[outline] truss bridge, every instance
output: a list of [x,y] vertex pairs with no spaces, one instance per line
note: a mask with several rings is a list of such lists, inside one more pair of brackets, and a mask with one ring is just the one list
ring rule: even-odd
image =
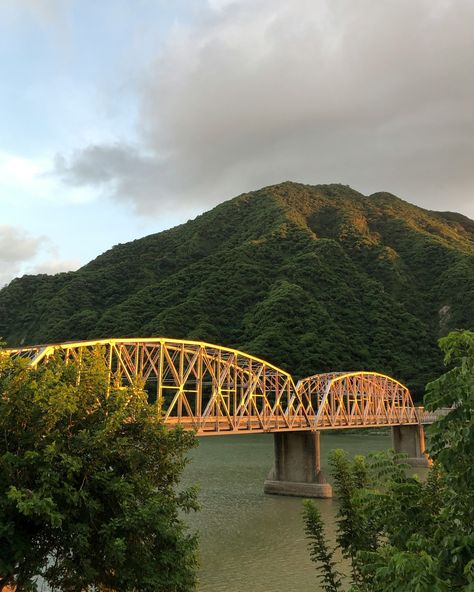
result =
[[[261,359],[238,350],[196,341],[161,338],[128,338],[83,341],[25,347],[7,350],[10,355],[28,359],[33,367],[45,363],[53,354],[59,354],[67,361],[80,362],[87,351],[100,352],[109,371],[110,383],[119,386],[139,386],[147,391],[151,402],[157,403],[166,424],[195,431],[198,436],[271,432],[275,434],[275,468],[265,487],[268,492],[310,496],[322,479],[319,464],[319,433],[323,430],[392,427],[395,448],[407,452],[414,464],[425,463],[423,425],[435,420],[421,408],[415,406],[408,388],[395,379],[380,373],[368,371],[354,371],[317,374],[295,382],[291,374]],[[307,454],[312,458],[310,474],[293,474],[295,462],[307,466]],[[287,483],[310,484],[314,488],[298,488],[286,487]],[[286,484],[281,491],[281,483]]]
[[148,392],[152,400],[159,402],[166,423],[194,430],[200,435],[211,435],[223,433],[272,432],[278,431],[335,429],[388,426],[419,423],[423,415],[422,409],[415,407],[408,388],[396,380],[380,373],[363,371],[316,374],[295,383],[289,373],[263,360],[237,350],[200,342],[157,338],[141,339],[110,339],[28,347],[9,351],[13,355],[29,358],[33,366],[43,363],[55,352],[59,352],[67,360],[80,361],[85,351],[99,348],[110,371],[110,381],[124,385],[142,384]]

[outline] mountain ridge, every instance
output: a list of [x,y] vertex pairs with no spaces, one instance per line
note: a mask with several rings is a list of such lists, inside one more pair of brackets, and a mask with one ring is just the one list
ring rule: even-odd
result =
[[243,349],[302,376],[321,371],[363,367],[399,376],[417,391],[440,371],[441,363],[435,340],[452,328],[474,328],[474,221],[460,214],[426,211],[384,191],[366,196],[342,184],[312,186],[287,181],[235,197],[179,226],[111,248],[78,270],[54,276],[23,276],[0,290],[0,332],[10,345],[86,338],[164,335],[168,337],[194,338]]

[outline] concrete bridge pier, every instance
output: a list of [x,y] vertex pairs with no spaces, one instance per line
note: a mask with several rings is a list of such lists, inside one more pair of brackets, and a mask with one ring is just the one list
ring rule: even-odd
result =
[[408,458],[404,462],[413,467],[430,467],[431,461],[426,452],[424,433],[424,428],[422,424],[414,425],[401,425],[392,427],[392,441],[395,452],[408,454]]
[[314,498],[332,498],[332,486],[326,482],[320,466],[320,432],[296,431],[294,432],[274,432],[274,466],[264,484],[264,492],[270,494],[287,495]]

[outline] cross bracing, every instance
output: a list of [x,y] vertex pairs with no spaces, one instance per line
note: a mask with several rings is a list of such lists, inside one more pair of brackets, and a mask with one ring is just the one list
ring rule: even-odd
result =
[[187,429],[193,429],[200,435],[259,432],[300,431],[418,424],[424,421],[424,410],[414,405],[408,388],[389,376],[374,372],[364,371],[315,374],[296,383],[289,373],[261,359],[237,350],[202,342],[162,338],[128,338],[124,339],[107,339],[25,347],[7,350],[10,355],[29,359],[32,366],[44,363],[57,352],[67,360],[81,361],[84,352],[94,350],[102,355],[109,371],[111,383],[125,385],[139,385],[145,388],[169,425],[181,425]]

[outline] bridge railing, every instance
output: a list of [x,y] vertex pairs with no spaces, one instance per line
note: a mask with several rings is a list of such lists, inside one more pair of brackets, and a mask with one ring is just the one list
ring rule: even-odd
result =
[[416,407],[416,411],[418,422],[425,425],[427,424],[431,424],[435,422],[439,419],[447,415],[451,410],[451,408],[441,408],[432,412],[426,410],[421,406]]
[[389,376],[369,371],[341,372],[318,374],[302,379],[296,384],[289,373],[265,361],[238,350],[202,342],[154,337],[150,338],[119,338],[26,347],[4,351],[11,355],[29,359],[32,366],[44,363],[56,352],[65,359],[82,363],[83,357],[88,350],[102,356],[108,368],[111,382],[123,385],[142,384],[153,402],[157,402],[166,423],[196,430],[200,434],[263,432],[375,427],[434,422],[441,413],[430,414],[421,407],[415,407],[408,388]]

